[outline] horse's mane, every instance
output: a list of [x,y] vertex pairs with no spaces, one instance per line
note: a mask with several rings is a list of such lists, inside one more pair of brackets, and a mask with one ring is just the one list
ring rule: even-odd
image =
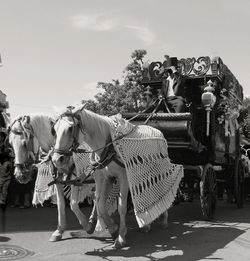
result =
[[107,116],[101,115],[89,110],[82,108],[78,111],[82,111],[82,113],[80,113],[82,120],[84,120],[83,117],[88,120],[88,124],[94,123],[95,128],[97,128],[100,133],[107,133],[107,126],[109,126],[111,119]]
[[101,142],[106,141],[102,139],[106,136],[105,140],[111,136],[109,125],[110,127],[110,123],[111,119],[108,116],[100,115],[92,111],[85,109],[85,105],[81,104],[77,105],[71,106],[61,109],[60,113],[61,115],[66,114],[71,115],[79,115],[81,119],[82,127],[87,132],[91,138],[91,140],[95,139],[95,142]]
[[[42,114],[38,113],[40,114],[32,114],[19,116],[15,118],[12,124],[16,121],[21,118],[29,117],[30,119],[29,125],[30,124],[32,128],[31,132],[38,140],[40,144],[43,148],[45,150],[49,150],[52,145],[52,135],[50,129],[51,131],[51,124],[55,121],[55,117],[51,115]],[[29,132],[29,130],[24,128],[25,131]]]
[[84,108],[86,106],[83,104],[76,104],[78,105],[69,106],[65,108],[61,108],[60,112],[56,111],[61,115],[66,114],[79,114],[82,118],[82,120],[84,116],[87,117],[90,122],[94,122],[95,123],[95,127],[96,125],[100,131],[104,128],[106,128],[109,123],[111,119],[107,116],[101,115],[89,110]]

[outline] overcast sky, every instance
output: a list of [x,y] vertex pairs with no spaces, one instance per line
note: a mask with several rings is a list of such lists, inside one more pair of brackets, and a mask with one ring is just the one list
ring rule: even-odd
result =
[[5,93],[10,104],[9,111],[13,119],[19,114],[39,112],[48,113],[53,112],[53,106],[65,106],[84,99],[92,98],[97,92],[96,85],[98,81],[108,81],[121,78],[123,70],[129,62],[131,53],[136,49],[146,49],[148,53],[146,59],[162,61],[166,54],[180,58],[218,55],[231,70],[243,86],[245,95],[250,95],[250,29],[250,0],[244,0],[181,0],[128,0],[124,1],[114,0],[85,0],[0,0],[0,52],[2,59],[2,65],[0,69],[0,89]]

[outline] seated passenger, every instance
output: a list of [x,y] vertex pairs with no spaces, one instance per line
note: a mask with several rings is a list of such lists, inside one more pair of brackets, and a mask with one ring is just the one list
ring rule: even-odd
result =
[[183,97],[184,91],[184,85],[183,80],[181,76],[178,72],[175,66],[169,66],[171,67],[167,68],[168,76],[163,82],[162,89],[162,94],[166,101],[168,106],[169,106],[171,111],[173,111],[177,113],[185,112],[185,101]]

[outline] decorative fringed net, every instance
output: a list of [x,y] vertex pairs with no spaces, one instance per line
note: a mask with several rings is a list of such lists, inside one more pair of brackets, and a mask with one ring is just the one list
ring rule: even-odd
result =
[[108,198],[106,202],[106,208],[108,211],[109,215],[110,215],[116,211],[117,210],[118,202],[118,197],[120,192],[120,188],[119,184],[116,179],[112,185],[112,188],[109,194]]
[[[84,153],[73,153],[73,157],[76,167],[77,176],[84,175],[87,171],[87,170],[90,165],[90,153],[86,153],[82,152]],[[112,185],[112,188],[106,202],[106,210],[107,208],[109,214],[111,215],[113,213],[117,210],[118,198],[120,190],[119,184],[115,181]],[[79,201],[77,202],[81,202],[87,197],[94,198],[95,186],[94,184],[85,184],[81,187],[79,187],[79,195],[78,193]],[[92,150],[86,143],[82,143],[79,147],[80,149],[84,149],[87,151],[92,151]],[[102,175],[102,173],[99,174]]]
[[55,184],[49,187],[48,188],[48,183],[52,182],[53,180],[53,168],[52,163],[53,162],[49,161],[41,164],[38,164],[38,171],[36,180],[35,185],[33,197],[32,204],[36,205],[39,204],[43,204],[44,201],[48,199],[52,196],[56,194]]
[[[54,169],[51,160],[38,165],[38,172],[34,192],[33,199],[32,203],[35,205],[39,204],[43,204],[43,202],[53,196],[56,196],[56,190],[55,185],[48,186],[49,183],[53,181],[53,174]],[[93,192],[94,184],[87,184],[82,186],[74,188],[74,193],[71,193],[71,186],[65,185],[63,189],[65,197],[71,200],[75,200],[79,203],[84,201],[87,196],[92,197]],[[87,168],[90,164],[89,154],[85,153],[74,153],[73,156],[76,168],[76,176],[80,176]],[[81,148],[89,149],[85,143]]]
[[128,134],[124,137],[114,142],[116,150],[117,150],[125,165],[135,213],[139,227],[142,227],[152,222],[168,209],[172,204],[175,198],[180,181],[183,176],[183,166],[181,165],[172,164],[168,156],[167,142],[160,131],[147,125],[136,126],[123,119],[113,117],[114,121],[111,125],[112,135],[114,141],[119,135]]
[[[31,202],[35,205],[39,204],[43,204],[45,200],[47,200],[52,197],[54,197],[53,203],[56,203],[56,190],[55,185],[48,186],[49,183],[53,181],[53,174],[54,169],[51,160],[38,165],[38,172],[34,190],[33,201]],[[82,202],[88,197],[94,200],[95,194],[95,183],[91,184],[84,184],[81,186],[70,186],[68,185],[64,186],[64,193],[65,197],[78,203]],[[73,158],[76,168],[75,173],[77,177],[84,175],[90,165],[90,154],[82,152],[81,153],[77,152],[78,153],[73,153]],[[117,210],[118,199],[120,188],[118,183],[114,182],[106,203],[106,207],[110,215]],[[89,152],[91,149],[85,142],[78,148],[84,149]],[[72,179],[76,178],[76,177],[72,177]]]
[[[76,170],[76,176],[79,177],[86,174],[87,169],[90,165],[90,155],[91,154],[82,152],[84,153],[76,152],[78,153],[73,153],[73,159],[75,164]],[[75,187],[75,193],[71,193],[71,199],[77,200],[78,203],[83,202],[87,196],[88,197],[93,198],[93,197],[95,186],[94,182],[93,184],[84,184],[81,186]],[[91,151],[91,149],[86,143],[82,143],[79,147],[79,149],[84,149],[87,151]]]

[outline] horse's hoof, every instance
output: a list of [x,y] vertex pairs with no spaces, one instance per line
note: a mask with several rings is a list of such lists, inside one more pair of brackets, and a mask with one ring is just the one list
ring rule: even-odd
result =
[[84,236],[84,231],[80,231],[82,230],[78,231],[74,231],[70,232],[71,237],[79,238]]
[[143,227],[139,230],[143,233],[147,233],[150,232],[151,228],[151,226],[149,225],[147,225]]
[[48,240],[51,242],[56,242],[61,240],[62,239],[62,235],[51,235],[50,239]]
[[124,240],[120,241],[117,239],[119,238],[117,238],[112,246],[112,248],[116,249],[120,249],[126,246],[126,241],[122,241]]
[[93,233],[95,230],[97,222],[97,220],[93,220],[88,222],[86,232],[89,234],[93,234]]
[[167,224],[161,224],[160,228],[161,226],[161,229],[168,229],[169,225]]

